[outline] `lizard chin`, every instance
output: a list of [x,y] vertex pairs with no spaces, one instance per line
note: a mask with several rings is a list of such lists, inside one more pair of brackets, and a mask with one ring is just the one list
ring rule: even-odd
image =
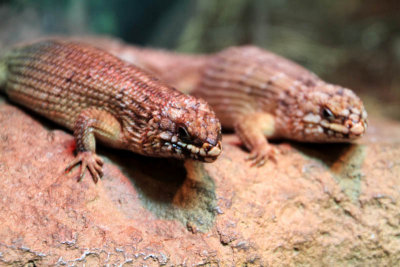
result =
[[197,146],[193,144],[189,144],[181,142],[182,141],[173,142],[170,140],[162,140],[163,144],[161,149],[163,152],[167,152],[168,155],[183,159],[189,158],[201,161],[210,163],[215,161],[221,153],[222,149],[221,140],[215,145],[208,143],[203,143],[202,146]]

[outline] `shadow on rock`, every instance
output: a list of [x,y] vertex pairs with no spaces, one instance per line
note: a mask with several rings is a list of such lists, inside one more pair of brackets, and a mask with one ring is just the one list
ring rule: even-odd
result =
[[128,151],[123,151],[100,148],[99,153],[106,156],[120,168],[120,169],[130,180],[135,188],[144,207],[163,219],[175,219],[180,221],[192,231],[205,231],[211,227],[214,222],[216,201],[214,181],[208,174],[203,167],[203,163],[192,161],[181,161],[173,159],[163,158],[154,158],[142,156]]
[[357,201],[361,191],[361,182],[364,175],[362,170],[362,166],[366,156],[365,146],[363,145],[347,143],[331,144],[298,144],[300,143],[292,145],[298,150],[307,156],[307,157],[314,158],[323,162],[328,167],[334,178],[344,192],[351,200],[355,202]]
[[292,143],[292,145],[295,149],[299,151],[308,157],[317,159],[321,161],[330,168],[334,166],[342,157],[351,151],[358,146],[357,144],[345,143],[331,143],[325,144],[321,143]]

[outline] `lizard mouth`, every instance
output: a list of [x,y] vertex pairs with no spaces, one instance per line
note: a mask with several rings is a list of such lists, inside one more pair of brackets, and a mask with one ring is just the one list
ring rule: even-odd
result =
[[212,162],[216,160],[220,154],[222,150],[221,140],[215,145],[208,143],[203,143],[201,147],[193,144],[184,143],[180,141],[173,142],[172,140],[162,140],[163,144],[161,148],[163,151],[182,159],[189,158],[206,162]]
[[346,120],[344,124],[332,123],[327,123],[329,122],[323,120],[320,124],[323,128],[325,133],[329,136],[340,138],[344,138],[353,139],[360,137],[365,133],[367,126],[367,125],[366,121],[360,120],[362,121],[355,122],[350,120]]
[[304,121],[306,124],[304,132],[310,139],[312,141],[316,141],[320,140],[316,137],[323,138],[328,137],[328,140],[323,141],[338,142],[345,142],[361,137],[365,132],[367,128],[367,124],[366,115],[361,118],[358,116],[351,115],[347,117],[339,117],[335,118],[330,121],[326,119],[322,119],[318,116],[311,116],[309,115]]

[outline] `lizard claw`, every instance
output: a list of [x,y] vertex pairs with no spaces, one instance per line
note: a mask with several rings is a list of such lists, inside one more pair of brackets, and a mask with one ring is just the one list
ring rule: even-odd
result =
[[255,148],[251,151],[250,155],[246,157],[246,160],[251,162],[250,166],[252,167],[257,166],[255,167],[260,167],[264,165],[269,158],[275,162],[276,162],[276,158],[275,157],[276,153],[276,149],[268,145],[264,146],[260,146]]
[[85,174],[86,168],[88,168],[92,176],[94,182],[97,183],[99,179],[103,176],[102,166],[104,163],[102,159],[93,152],[89,151],[85,151],[83,152],[79,152],[75,159],[66,167],[65,172],[69,172],[73,167],[81,162],[82,164],[80,172],[78,179],[78,182],[82,180]]

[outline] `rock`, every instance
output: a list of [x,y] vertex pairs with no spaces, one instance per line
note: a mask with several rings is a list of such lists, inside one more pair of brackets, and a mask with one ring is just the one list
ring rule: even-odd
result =
[[64,168],[73,159],[74,141],[72,135],[46,120],[0,99],[0,265],[20,266],[65,265],[173,266],[180,265],[239,266],[296,265],[329,266],[394,266],[400,263],[400,123],[377,118],[371,120],[368,134],[356,144],[304,144],[282,141],[274,144],[280,151],[277,163],[269,162],[261,168],[250,168],[245,159],[247,153],[234,135],[224,135],[223,154],[215,163],[205,164],[189,161],[183,163],[175,160],[147,158],[130,152],[111,149],[100,146],[97,151],[106,161],[103,179],[95,185],[88,174],[80,183],[76,182],[77,168],[65,175]]

